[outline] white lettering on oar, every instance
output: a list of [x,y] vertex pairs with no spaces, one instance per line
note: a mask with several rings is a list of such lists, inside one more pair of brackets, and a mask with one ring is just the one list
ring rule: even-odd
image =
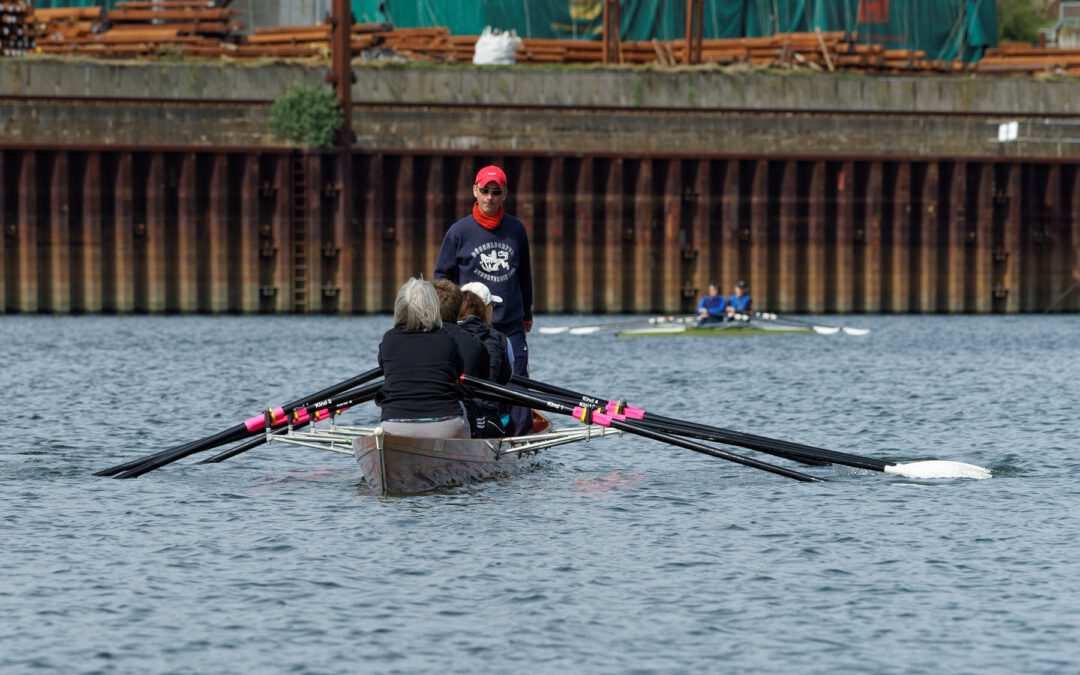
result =
[[884,472],[890,474],[911,478],[921,479],[950,478],[986,479],[993,477],[991,471],[980,466],[958,462],[938,460],[891,465],[886,466]]

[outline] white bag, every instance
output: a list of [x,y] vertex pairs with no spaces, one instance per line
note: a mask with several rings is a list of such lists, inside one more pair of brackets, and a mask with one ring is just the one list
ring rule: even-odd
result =
[[473,63],[479,65],[514,65],[516,53],[522,42],[513,29],[505,32],[486,26],[476,42]]

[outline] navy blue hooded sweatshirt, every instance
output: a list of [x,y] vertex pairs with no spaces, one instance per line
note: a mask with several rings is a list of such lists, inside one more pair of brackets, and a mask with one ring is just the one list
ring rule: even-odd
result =
[[435,277],[448,279],[459,285],[475,281],[483,282],[494,295],[502,298],[502,302],[495,305],[492,323],[498,326],[532,320],[533,290],[528,236],[523,221],[504,213],[499,226],[493,230],[484,229],[471,214],[453,224],[444,237],[435,268]]

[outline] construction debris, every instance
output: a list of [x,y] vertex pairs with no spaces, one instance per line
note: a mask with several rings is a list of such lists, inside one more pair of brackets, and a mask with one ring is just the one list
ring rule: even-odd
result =
[[[329,58],[330,24],[257,28],[252,35],[244,35],[238,9],[218,6],[213,0],[150,0],[118,2],[115,9],[96,7],[68,7],[33,10],[30,2],[0,2],[0,48],[6,57],[28,53],[83,54],[106,58],[160,57],[177,58]],[[891,74],[956,73],[1080,75],[1080,49],[1048,49],[1008,43],[988,51],[978,64],[927,59],[923,50],[891,50],[879,43],[860,42],[854,32],[780,33],[769,37],[702,40],[691,53],[687,40],[619,42],[617,64],[673,66],[691,63],[690,55],[704,64],[730,65],[745,64],[775,68]],[[451,63],[472,63],[478,36],[454,36],[445,27],[397,28],[385,23],[365,23],[352,25],[351,42],[354,53]],[[590,64],[603,62],[603,43],[591,40],[525,38],[516,53],[517,64]]]

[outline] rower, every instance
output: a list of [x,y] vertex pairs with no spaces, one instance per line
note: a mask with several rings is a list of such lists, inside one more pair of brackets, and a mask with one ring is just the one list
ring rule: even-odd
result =
[[463,296],[460,286],[447,279],[435,279],[431,283],[438,295],[443,328],[453,337],[463,360],[465,374],[485,379],[491,379],[490,358],[488,351],[484,344],[477,336],[458,325],[458,316],[461,310]]
[[[491,326],[494,306],[502,301],[501,297],[492,295],[488,287],[481,282],[470,282],[462,285],[462,300],[458,324],[460,328],[478,338],[483,344],[489,356],[490,379],[501,384],[509,383],[512,373],[512,348],[506,336]],[[475,398],[466,402],[473,438],[491,438],[505,436],[509,422],[510,406],[497,404],[480,398]]]
[[462,401],[464,395],[458,383],[465,364],[455,342],[447,331],[443,330],[438,296],[431,283],[413,277],[400,288],[394,304],[394,327],[385,333],[379,347],[378,362],[384,373],[384,382],[374,401],[381,409],[382,429],[389,434],[441,438],[470,438],[470,429]]
[[751,311],[752,298],[750,294],[748,285],[745,280],[739,280],[734,288],[733,294],[728,298],[727,311],[729,317],[736,313],[745,314],[749,314]]
[[720,322],[724,321],[726,300],[719,290],[718,282],[714,281],[709,283],[708,294],[701,299],[697,307],[698,320],[699,324],[703,323]]

